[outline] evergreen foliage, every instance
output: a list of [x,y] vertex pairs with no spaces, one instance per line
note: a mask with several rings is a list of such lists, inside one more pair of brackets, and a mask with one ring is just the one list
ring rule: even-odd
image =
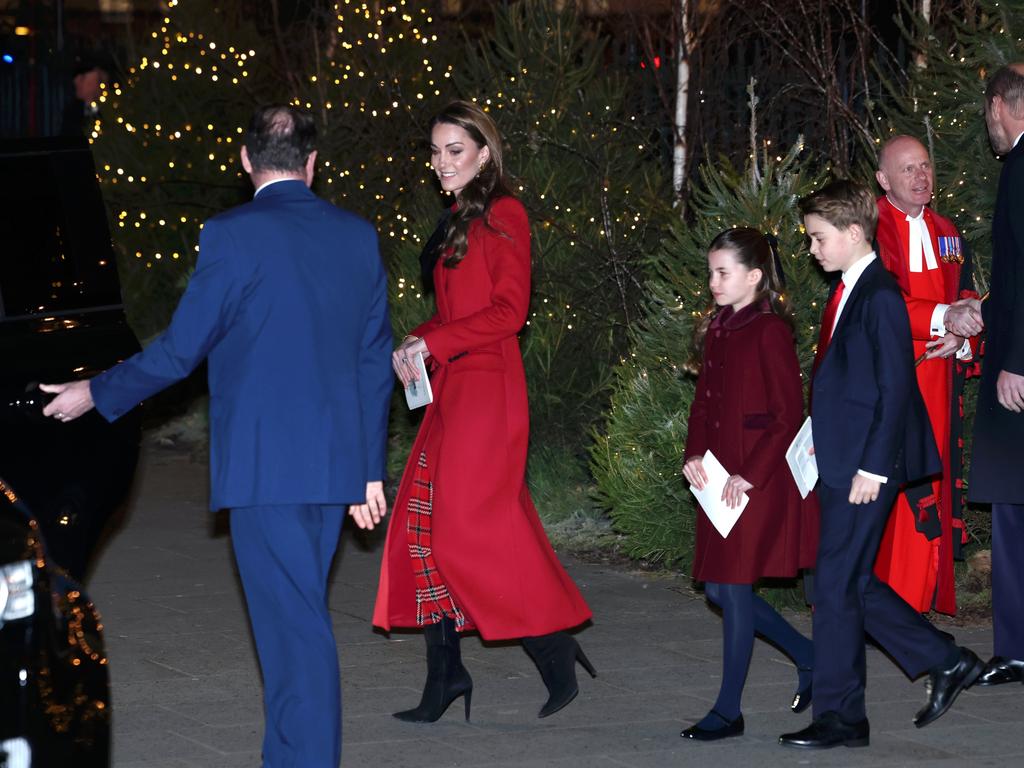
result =
[[630,555],[670,566],[691,561],[697,507],[680,472],[695,379],[682,371],[691,352],[694,327],[710,306],[707,284],[707,246],[722,229],[746,225],[777,236],[786,279],[786,299],[791,302],[796,323],[798,352],[803,370],[809,371],[827,282],[806,252],[805,240],[794,201],[812,190],[822,179],[799,144],[783,155],[770,156],[765,149],[758,169],[756,160],[740,171],[723,158],[700,169],[700,183],[691,191],[691,209],[696,212],[693,222],[677,221],[653,258],[655,277],[648,283],[646,315],[633,334],[631,357],[617,369],[615,386],[605,428],[592,450],[592,467],[602,504],[609,509],[615,528],[626,535]]
[[1000,66],[1024,58],[1024,5],[992,0],[978,0],[964,6],[960,13],[949,17],[942,29],[926,23],[917,15],[917,26],[903,31],[923,55],[923,66],[911,66],[905,82],[889,82],[884,114],[876,124],[881,139],[903,132],[923,140],[933,158],[936,182],[934,209],[952,219],[973,248],[975,279],[981,292],[987,290],[992,216],[1000,167],[989,144],[983,113],[986,78]]

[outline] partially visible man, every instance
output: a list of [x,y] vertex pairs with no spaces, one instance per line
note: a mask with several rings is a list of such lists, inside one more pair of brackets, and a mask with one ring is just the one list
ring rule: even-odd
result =
[[929,208],[934,186],[933,168],[926,148],[911,136],[896,136],[882,145],[876,177],[885,194],[878,199],[877,251],[885,267],[894,275],[907,305],[917,366],[916,380],[924,400],[942,461],[942,475],[904,489],[898,496],[886,528],[875,565],[875,573],[918,611],[936,610],[951,615],[956,612],[953,560],[959,557],[965,538],[962,516],[962,393],[967,367],[963,364],[974,356],[962,329],[974,335],[981,329],[968,306],[954,302],[977,295],[973,290],[970,255],[955,225]]
[[970,501],[992,503],[992,588],[994,655],[977,684],[990,685],[1024,681],[1024,141],[1024,62],[1001,67],[991,76],[986,89],[985,117],[992,148],[1003,160],[992,224],[991,292],[987,301],[973,303],[982,311],[987,332],[975,421],[969,488]]
[[93,129],[93,124],[99,116],[99,99],[102,92],[102,86],[109,81],[111,66],[104,58],[94,55],[86,55],[79,59],[74,68],[73,80],[74,98],[67,102],[63,112],[60,132],[61,136],[79,136],[88,135]]
[[229,508],[232,540],[263,675],[266,721],[262,756],[266,766],[337,767],[341,749],[340,685],[336,646],[326,599],[328,574],[347,506],[359,527],[372,528],[386,512],[382,486],[385,470],[387,413],[393,385],[390,362],[392,340],[387,309],[386,282],[372,225],[319,199],[310,190],[316,156],[314,122],[307,113],[286,105],[257,110],[246,134],[240,160],[256,189],[254,200],[208,220],[201,233],[198,265],[167,330],[139,354],[90,380],[41,387],[58,395],[43,412],[68,422],[95,406],[106,419],[116,419],[144,399],[184,377],[208,356],[210,399],[211,509]]

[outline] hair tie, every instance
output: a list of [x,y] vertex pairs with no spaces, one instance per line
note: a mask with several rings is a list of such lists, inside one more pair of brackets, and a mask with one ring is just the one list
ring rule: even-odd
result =
[[785,288],[785,277],[779,253],[778,241],[774,234],[770,232],[765,232],[764,236],[768,243],[771,252],[776,275],[780,288]]

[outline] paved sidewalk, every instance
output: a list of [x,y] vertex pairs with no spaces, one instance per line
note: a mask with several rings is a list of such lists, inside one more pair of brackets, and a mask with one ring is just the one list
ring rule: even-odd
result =
[[[565,710],[543,721],[535,718],[546,693],[534,667],[519,645],[483,646],[475,636],[463,641],[464,656],[475,682],[471,724],[463,721],[460,699],[436,725],[410,725],[392,719],[390,712],[415,705],[424,676],[423,643],[420,634],[384,636],[371,631],[370,623],[382,538],[362,539],[346,528],[329,596],[341,661],[344,704],[344,766],[400,767],[499,766],[570,768],[649,768],[665,766],[872,766],[1024,766],[1024,693],[1019,685],[963,693],[950,714],[923,731],[910,722],[924,698],[923,682],[911,683],[881,653],[870,649],[868,700],[873,742],[869,748],[806,753],[777,746],[778,734],[802,727],[810,718],[787,710],[797,677],[792,667],[775,649],[758,642],[744,698],[746,736],[712,744],[683,743],[678,730],[703,716],[716,697],[720,673],[720,622],[683,578],[654,578],[603,566],[567,563],[594,612],[596,620],[578,636],[600,676],[592,680],[579,668],[581,696]],[[140,467],[135,497],[124,526],[103,553],[89,589],[104,618],[112,681],[115,768],[258,767],[262,725],[259,675],[229,541],[206,511],[206,467],[173,452],[148,449]],[[991,651],[991,629],[950,630],[985,658]],[[809,618],[799,615],[795,623],[809,632]]]

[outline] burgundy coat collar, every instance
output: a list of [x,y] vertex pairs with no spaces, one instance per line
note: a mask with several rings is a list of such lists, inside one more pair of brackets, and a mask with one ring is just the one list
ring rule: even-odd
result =
[[771,312],[771,308],[767,298],[753,302],[737,312],[730,306],[723,307],[716,315],[709,326],[712,330],[722,328],[728,330],[734,330],[745,326],[757,319],[760,315]]

